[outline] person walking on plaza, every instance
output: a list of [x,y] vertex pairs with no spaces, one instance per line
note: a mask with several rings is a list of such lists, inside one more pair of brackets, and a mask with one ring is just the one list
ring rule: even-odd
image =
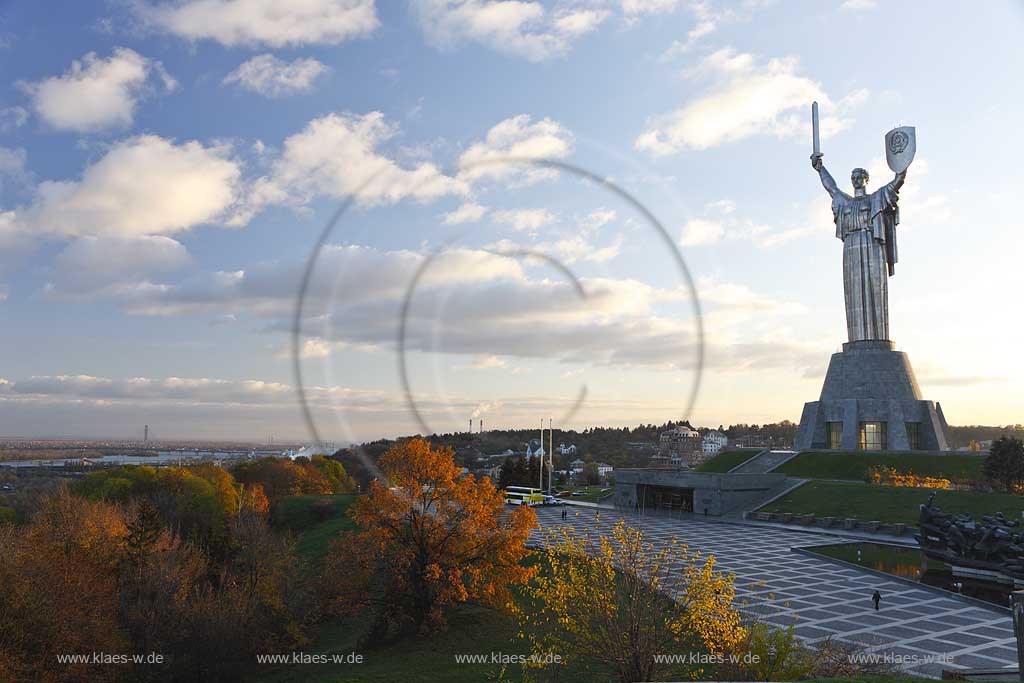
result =
[[874,605],[875,610],[878,611],[880,602],[881,601],[881,597],[880,593],[876,590],[873,595],[872,598]]

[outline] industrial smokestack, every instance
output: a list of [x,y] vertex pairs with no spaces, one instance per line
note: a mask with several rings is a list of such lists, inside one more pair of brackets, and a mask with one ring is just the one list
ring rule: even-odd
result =
[[484,419],[480,418],[479,423],[479,431],[482,435],[483,429],[483,420]]

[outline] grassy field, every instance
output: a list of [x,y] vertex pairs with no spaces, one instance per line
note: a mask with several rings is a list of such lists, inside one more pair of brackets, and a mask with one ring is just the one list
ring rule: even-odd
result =
[[963,455],[952,455],[942,456],[908,453],[844,453],[804,452],[781,466],[774,471],[791,476],[818,479],[864,480],[869,466],[892,467],[901,473],[912,472],[918,475],[946,478],[952,480],[982,480],[981,469],[983,458],[979,456]]
[[724,450],[712,458],[697,467],[696,471],[700,472],[719,473],[724,473],[745,462],[762,450],[758,448],[746,449]]
[[[920,504],[926,503],[932,490],[817,481],[810,481],[780,499],[760,509],[763,512],[781,512],[855,518],[862,520],[916,525]],[[967,491],[939,491],[934,503],[944,511],[952,513],[970,512],[977,520],[982,515],[1002,511],[1009,519],[1019,519],[1024,508],[1024,496],[998,493],[986,493]]]
[[[353,619],[334,622],[325,626],[315,644],[306,650],[311,653],[332,655],[363,654],[364,662],[357,664],[325,664],[293,665],[276,668],[251,680],[269,683],[289,683],[295,681],[327,682],[356,681],[367,683],[388,683],[395,681],[414,683],[435,683],[442,681],[465,683],[499,679],[500,664],[460,664],[455,662],[455,654],[471,654],[499,652],[507,654],[528,654],[529,648],[517,639],[517,625],[508,614],[473,605],[463,605],[451,613],[448,630],[427,637],[406,639],[396,644],[374,648],[360,647],[358,640],[368,625],[363,620]],[[507,680],[520,680],[519,667],[510,667]]]
[[323,557],[329,549],[330,542],[336,539],[342,531],[354,528],[353,521],[346,515],[348,508],[355,499],[353,494],[338,494],[336,495],[309,495],[288,497],[281,501],[274,510],[273,521],[275,527],[289,530],[297,535],[296,554],[307,560],[316,561]]
[[565,487],[560,490],[577,491],[582,491],[586,494],[582,496],[575,496],[564,498],[564,500],[571,500],[589,502],[597,502],[603,498],[609,496],[612,492],[612,487],[606,486],[579,486],[575,487]]

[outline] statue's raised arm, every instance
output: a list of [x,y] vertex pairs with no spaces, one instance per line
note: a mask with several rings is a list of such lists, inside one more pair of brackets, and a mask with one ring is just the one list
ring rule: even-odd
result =
[[830,195],[834,196],[836,192],[840,192],[836,182],[824,166],[822,159],[823,155],[820,153],[811,154],[811,160],[812,166],[819,174],[820,179],[823,186]]
[[906,179],[907,171],[903,169],[903,171],[896,173],[893,181],[888,184],[890,188],[894,191],[898,192],[903,185]]

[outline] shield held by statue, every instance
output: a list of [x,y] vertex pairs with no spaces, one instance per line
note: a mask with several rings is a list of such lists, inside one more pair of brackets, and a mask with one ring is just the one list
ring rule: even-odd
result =
[[916,136],[915,127],[905,126],[890,130],[885,137],[886,160],[889,167],[894,173],[901,173],[907,170],[916,155]]

